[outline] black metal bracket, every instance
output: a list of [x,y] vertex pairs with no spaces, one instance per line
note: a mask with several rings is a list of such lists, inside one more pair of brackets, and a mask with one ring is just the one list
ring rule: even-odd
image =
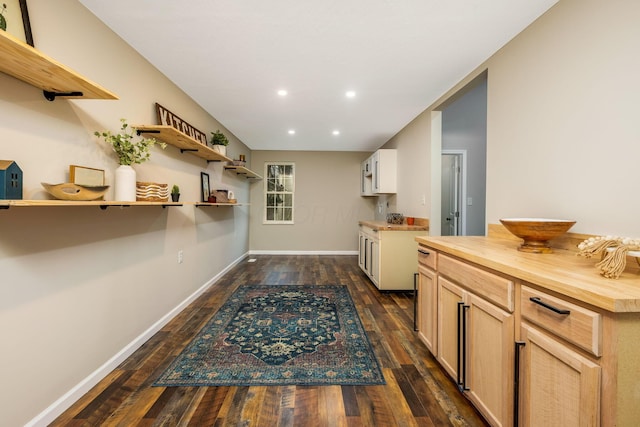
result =
[[190,152],[196,152],[199,150],[197,149],[182,149],[181,147],[180,151],[181,153]]
[[100,205],[100,209],[103,210],[107,210],[107,208],[111,206],[115,206],[123,208],[127,208],[131,206],[130,204],[123,204],[119,205]]
[[[207,164],[213,162],[219,162],[222,160],[211,160],[207,159]],[[199,150],[195,150],[193,151],[197,151]]]
[[143,133],[159,134],[161,132],[158,130],[141,130],[137,129],[136,132],[137,135],[139,136]]
[[44,90],[43,89],[43,94],[45,98],[49,101],[54,101],[56,97],[60,96],[63,97],[81,97],[83,96],[83,92],[78,91],[66,92],[55,92]]
[[0,205],[0,209],[9,209],[10,207],[10,205]]

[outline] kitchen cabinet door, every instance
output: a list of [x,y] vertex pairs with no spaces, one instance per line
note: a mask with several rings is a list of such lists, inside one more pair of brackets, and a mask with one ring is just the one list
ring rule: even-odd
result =
[[417,296],[418,300],[417,323],[419,336],[433,355],[437,357],[437,294],[437,280],[435,272],[427,268],[420,265],[418,269],[419,276]]
[[499,308],[495,305],[471,293],[467,293],[465,297],[467,322],[466,334],[463,338],[466,354],[465,360],[466,364],[463,374],[463,387],[469,398],[492,425],[503,426],[513,424],[514,338],[515,322],[512,314]]
[[576,427],[599,426],[599,421],[601,368],[595,363],[584,357],[566,345],[545,334],[536,328],[523,323],[521,327],[521,335],[524,345],[520,351],[519,425],[525,426],[558,427]]
[[461,311],[464,303],[463,296],[464,292],[462,288],[439,275],[437,282],[438,292],[438,304],[437,308],[438,314],[438,331],[437,335],[438,339],[438,351],[437,358],[447,373],[460,385],[461,381],[460,375],[461,351],[460,341],[461,337]]

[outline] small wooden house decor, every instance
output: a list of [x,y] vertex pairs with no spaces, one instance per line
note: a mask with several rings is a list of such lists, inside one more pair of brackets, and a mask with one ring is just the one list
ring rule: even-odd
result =
[[15,161],[9,160],[0,160],[0,199],[7,200],[22,200],[23,184],[23,175],[22,171]]

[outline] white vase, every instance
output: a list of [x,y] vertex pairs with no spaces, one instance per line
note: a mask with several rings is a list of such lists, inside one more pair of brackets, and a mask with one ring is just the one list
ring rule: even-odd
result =
[[219,145],[217,144],[212,146],[213,150],[219,153],[224,156],[226,156],[226,151],[227,147],[223,145]]
[[136,171],[129,165],[120,165],[115,171],[115,201],[127,201],[136,202]]

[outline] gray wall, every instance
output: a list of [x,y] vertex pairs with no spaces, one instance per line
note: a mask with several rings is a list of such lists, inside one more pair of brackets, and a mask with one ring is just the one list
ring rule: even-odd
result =
[[[119,358],[139,345],[174,309],[248,252],[248,207],[207,209],[188,206],[173,208],[108,208],[105,212],[96,207],[35,207],[0,210],[0,379],[0,426],[22,426],[66,395],[61,404],[71,403],[97,378],[114,368]],[[222,126],[85,9],[75,0],[29,0],[28,5],[37,49],[117,94],[121,100],[45,100],[41,90],[0,73],[0,159],[14,159],[24,171],[24,198],[41,199],[48,197],[39,182],[67,183],[70,163],[104,169],[111,185],[117,162],[110,149],[92,135],[94,130],[119,130],[121,118],[127,118],[130,124],[155,124],[154,102],[159,102],[207,133]],[[211,164],[169,146],[164,151],[154,146],[150,162],[135,166],[139,180],[180,184],[183,202],[199,200],[201,170],[210,173],[212,185],[233,189],[242,203],[249,200],[249,186],[244,180],[223,171],[221,164]],[[247,147],[229,133],[231,155],[250,154]],[[184,263],[177,264],[177,251],[184,252]]]
[[255,253],[309,252],[314,253],[357,253],[358,237],[358,220],[370,220],[374,218],[375,198],[360,197],[360,164],[371,154],[363,152],[317,152],[295,151],[253,151],[252,155],[251,168],[262,175],[264,171],[264,163],[271,161],[295,162],[295,193],[294,200],[295,224],[280,225],[263,224],[263,202],[264,180],[251,186],[250,238],[250,250]]
[[484,77],[478,82],[474,82],[472,87],[463,89],[465,92],[442,110],[442,150],[453,149],[466,150],[467,157],[466,198],[472,198],[472,206],[467,205],[466,199],[462,201],[466,214],[466,235],[485,235],[486,183],[486,138],[487,116],[487,81]]

